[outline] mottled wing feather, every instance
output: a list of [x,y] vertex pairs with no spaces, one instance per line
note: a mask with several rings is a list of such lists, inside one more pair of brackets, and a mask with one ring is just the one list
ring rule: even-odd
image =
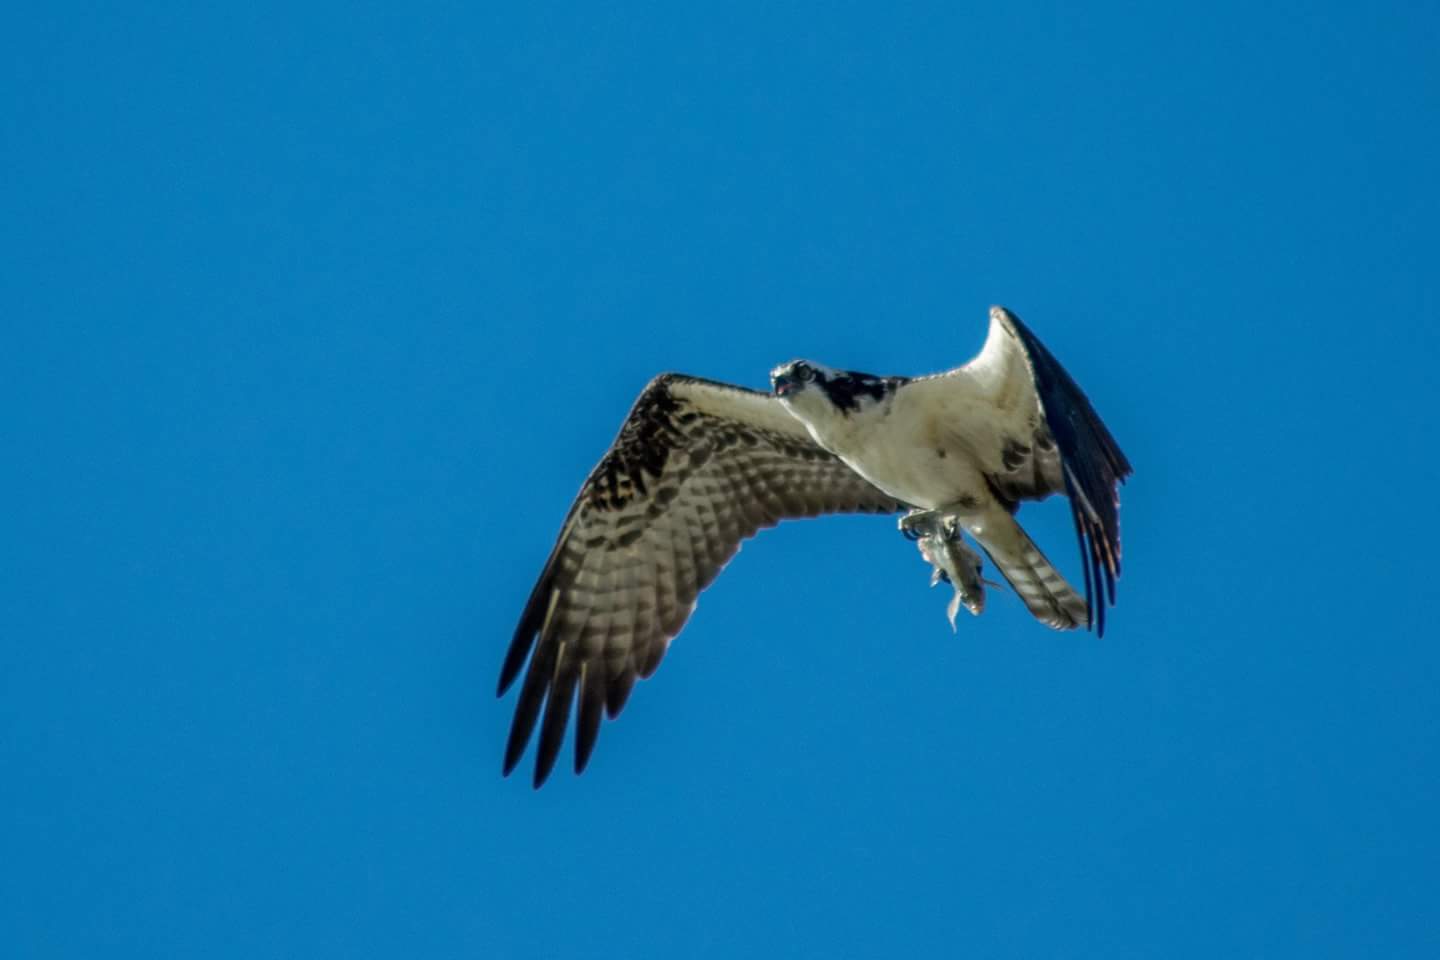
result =
[[615,717],[623,707],[636,679],[650,676],[692,612],[698,594],[710,584],[746,537],[783,519],[839,512],[892,512],[900,506],[813,442],[804,428],[767,394],[672,374],[657,378],[641,394],[615,441],[585,483],[525,607],[499,676],[501,695],[517,678],[529,657],[503,762],[506,775],[514,769],[538,722],[541,728],[533,783],[542,784],[557,759],[574,701],[578,700],[574,768],[584,770],[598,735],[602,714]]
[[[1035,419],[1028,441],[1013,439],[1003,455],[1006,471],[995,479],[1000,492],[1015,499],[1037,499],[1062,490],[1070,501],[1081,554],[1090,624],[1103,637],[1106,605],[1115,603],[1115,581],[1120,573],[1119,485],[1134,471],[1084,393],[1059,362],[1019,318],[1001,306],[991,310],[993,341],[999,330],[1005,341],[993,345],[996,352],[1004,352],[1013,344],[1011,355],[1023,358],[1023,371],[1033,387],[1043,425]],[[993,350],[990,339],[981,356]]]

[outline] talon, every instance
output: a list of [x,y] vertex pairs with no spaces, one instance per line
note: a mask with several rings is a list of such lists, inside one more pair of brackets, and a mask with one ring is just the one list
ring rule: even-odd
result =
[[935,515],[933,511],[920,510],[916,509],[899,518],[897,522],[897,528],[908,541],[915,542],[931,535],[934,531],[934,525]]

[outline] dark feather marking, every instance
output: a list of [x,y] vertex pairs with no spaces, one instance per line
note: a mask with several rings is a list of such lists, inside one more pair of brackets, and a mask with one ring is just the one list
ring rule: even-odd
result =
[[562,744],[573,701],[578,674],[574,661],[578,652],[567,647],[556,664],[541,730],[533,782],[533,786],[538,789],[548,777],[553,767]]
[[[624,474],[642,495],[646,492],[642,475],[647,472],[657,478],[662,475],[672,450],[684,438],[679,426],[692,422],[699,412],[685,409],[668,387],[674,377],[660,377],[638,398],[614,443],[592,473],[586,489],[591,491],[592,504],[603,509],[617,509],[629,502],[632,494],[620,495],[619,478]],[[602,487],[609,494],[608,499],[596,496]]]
[[556,650],[554,645],[541,643],[536,656],[532,659],[518,699],[504,758],[503,773],[507,776],[513,771],[532,733],[551,680],[551,669]]
[[695,519],[696,510],[687,499],[682,516],[689,518],[689,523],[683,528],[676,524],[671,531],[671,549],[675,560],[674,583],[677,596],[674,614],[676,621],[664,624],[666,632],[679,629],[685,615],[687,604],[682,598],[696,596],[701,588],[698,571],[702,561],[697,552],[699,525]]
[[523,665],[542,622],[549,603],[562,546],[558,543],[531,594],[514,635],[502,667],[497,689],[497,696],[502,696],[514,681]]
[[637,678],[637,674],[628,670],[618,676],[615,681],[608,685],[606,692],[606,713],[612,719],[618,716],[623,709]]
[[1002,463],[1007,470],[1017,470],[1030,457],[1031,447],[1013,438],[1006,438],[1001,453]]
[[[1099,575],[1099,570],[1096,566],[1093,571],[1090,559],[1094,552],[1086,548],[1089,546],[1087,529],[1081,524],[1079,512],[1072,510],[1078,542],[1080,544],[1084,585],[1084,594],[1087,604],[1087,618],[1099,624],[1099,635],[1103,637],[1103,627],[1105,612],[1105,605],[1100,603],[1098,612],[1093,602],[1095,580]],[[1067,496],[1069,496],[1069,478],[1066,474]]]
[[638,675],[640,679],[647,679],[652,676],[659,666],[668,647],[668,643],[664,638],[653,640],[644,652],[644,657],[639,666]]
[[822,371],[815,371],[815,382],[826,394],[832,404],[843,414],[848,415],[859,408],[861,398],[867,396],[878,402],[899,386],[909,381],[906,377],[881,377],[850,371],[832,379]]
[[582,666],[580,689],[580,707],[576,730],[574,770],[578,774],[584,771],[597,740],[606,699],[606,678],[604,663]]
[[[665,575],[666,566],[658,551],[655,537],[647,536],[643,547],[652,559],[648,564],[636,556],[633,568],[632,587],[634,602],[633,609],[634,615],[633,636],[652,636],[659,631],[658,621],[661,616],[661,582],[667,579]],[[612,651],[624,650],[625,645],[622,637],[614,636],[608,638],[605,654],[608,660],[613,658]]]

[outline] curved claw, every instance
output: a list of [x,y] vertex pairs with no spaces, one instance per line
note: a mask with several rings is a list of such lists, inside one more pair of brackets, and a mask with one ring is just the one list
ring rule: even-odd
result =
[[898,519],[897,525],[898,529],[906,539],[912,542],[916,542],[931,534],[931,526],[935,514],[931,511],[915,509]]

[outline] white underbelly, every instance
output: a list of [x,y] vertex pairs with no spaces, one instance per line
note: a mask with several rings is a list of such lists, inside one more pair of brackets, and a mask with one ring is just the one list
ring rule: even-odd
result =
[[921,442],[923,438],[881,433],[857,448],[841,453],[841,457],[849,466],[887,494],[914,506],[930,509],[952,506],[959,499],[979,497],[986,488],[983,478],[964,451],[932,442]]

